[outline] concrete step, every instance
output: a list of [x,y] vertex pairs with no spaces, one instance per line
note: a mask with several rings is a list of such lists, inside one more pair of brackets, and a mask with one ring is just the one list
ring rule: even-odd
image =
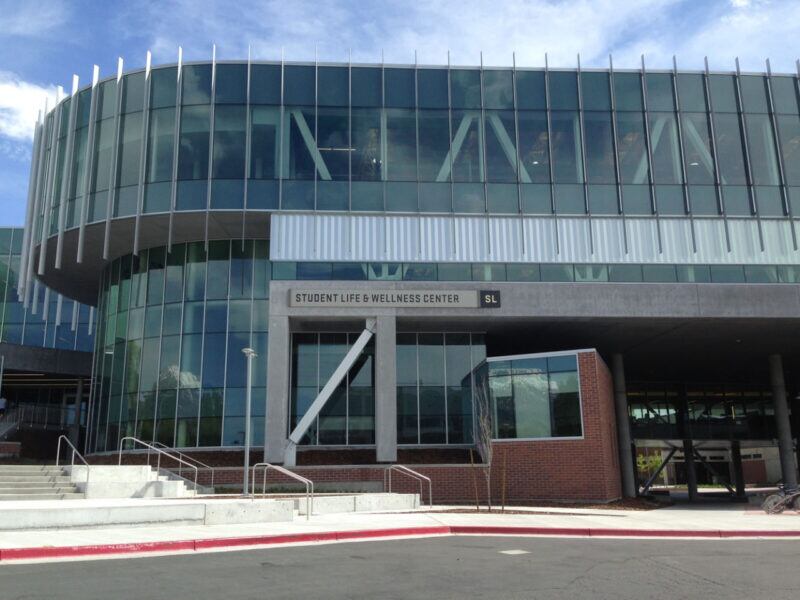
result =
[[69,485],[67,486],[42,486],[30,488],[19,488],[0,490],[0,496],[11,494],[23,493],[33,495],[53,493],[76,492],[79,490],[74,486]]
[[5,464],[0,466],[0,470],[59,470],[63,468],[63,466],[57,466],[53,464]]
[[70,481],[70,477],[69,477],[60,473],[58,474],[50,475],[30,474],[8,475],[0,475],[0,483],[7,483],[31,481],[50,481],[55,482]]
[[48,470],[40,469],[12,469],[7,470],[0,468],[0,477],[11,477],[23,475],[28,476],[55,476],[64,474],[64,470],[59,468],[47,469]]
[[11,482],[0,482],[0,493],[3,493],[3,490],[16,489],[42,488],[69,487],[74,487],[68,478],[62,478],[62,481],[35,480]]
[[33,494],[26,493],[14,494],[0,494],[0,502],[5,501],[36,500],[52,500],[75,499],[84,499],[84,493],[74,492],[57,492],[53,493],[51,490],[51,493]]

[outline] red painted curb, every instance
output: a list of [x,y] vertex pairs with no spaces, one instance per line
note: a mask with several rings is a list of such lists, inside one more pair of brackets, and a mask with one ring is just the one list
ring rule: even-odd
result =
[[702,530],[605,529],[601,528],[559,528],[537,527],[445,525],[439,526],[286,534],[242,537],[95,545],[0,549],[0,562],[20,560],[130,554],[135,553],[154,553],[203,550],[207,549],[317,542],[325,542],[410,536],[459,535],[527,535],[550,536],[665,538],[685,538],[712,539],[742,537],[747,538],[779,538],[800,537],[800,531],[770,531],[760,530],[740,531]]

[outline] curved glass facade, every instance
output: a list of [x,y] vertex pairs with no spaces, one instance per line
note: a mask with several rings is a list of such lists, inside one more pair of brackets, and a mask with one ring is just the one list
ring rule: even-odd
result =
[[121,437],[128,435],[184,448],[243,445],[246,379],[246,361],[242,349],[249,346],[257,352],[253,370],[251,433],[254,445],[263,445],[268,327],[268,304],[270,267],[266,240],[210,241],[207,252],[203,242],[174,245],[169,254],[163,246],[115,260],[105,269],[101,288],[93,389],[95,409],[90,446],[94,451],[115,450]]
[[106,80],[63,101],[45,119],[36,149],[40,167],[35,231],[52,233],[107,219],[171,211],[254,210],[533,214],[790,216],[800,213],[800,114],[796,76],[652,72],[356,66],[234,62],[161,67]]

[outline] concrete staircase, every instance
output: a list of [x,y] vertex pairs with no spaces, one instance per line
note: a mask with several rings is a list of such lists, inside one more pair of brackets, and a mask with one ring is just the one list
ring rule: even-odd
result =
[[71,481],[69,474],[65,472],[63,468],[50,465],[0,465],[0,501],[80,499],[86,497]]

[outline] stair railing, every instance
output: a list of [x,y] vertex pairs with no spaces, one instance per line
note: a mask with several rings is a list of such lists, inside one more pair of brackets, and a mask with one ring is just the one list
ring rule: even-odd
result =
[[283,467],[264,462],[252,465],[252,477],[251,494],[255,497],[255,489],[256,469],[259,468],[263,470],[262,496],[266,494],[266,488],[267,470],[272,469],[280,473],[298,481],[305,485],[306,491],[306,516],[308,521],[313,510],[314,485],[312,481],[297,474]]
[[56,462],[56,466],[60,467],[61,447],[62,441],[72,450],[71,455],[70,464],[71,470],[70,474],[72,477],[72,468],[74,467],[76,456],[86,467],[86,486],[88,486],[91,470],[91,466],[72,443],[65,435],[60,435],[58,439]]
[[157,441],[152,444],[173,454],[203,469],[210,471],[211,475],[210,487],[214,488],[214,473],[215,469],[209,465],[190,456],[176,449]]
[[420,505],[422,505],[423,499],[423,482],[427,482],[429,494],[429,508],[433,508],[432,497],[432,482],[430,478],[403,465],[394,464],[387,467],[384,472],[384,490],[391,493],[392,489],[392,472],[394,471],[418,481],[420,489]]
[[179,457],[149,443],[132,436],[126,436],[121,439],[119,444],[118,459],[118,465],[121,465],[123,448],[125,441],[132,441],[134,446],[138,444],[148,449],[148,466],[149,464],[149,450],[155,451],[158,457],[157,464],[157,472],[160,471],[161,455],[165,456],[189,468],[194,470],[195,475],[194,480],[194,487],[193,491],[195,496],[197,494],[198,480],[198,467]]

